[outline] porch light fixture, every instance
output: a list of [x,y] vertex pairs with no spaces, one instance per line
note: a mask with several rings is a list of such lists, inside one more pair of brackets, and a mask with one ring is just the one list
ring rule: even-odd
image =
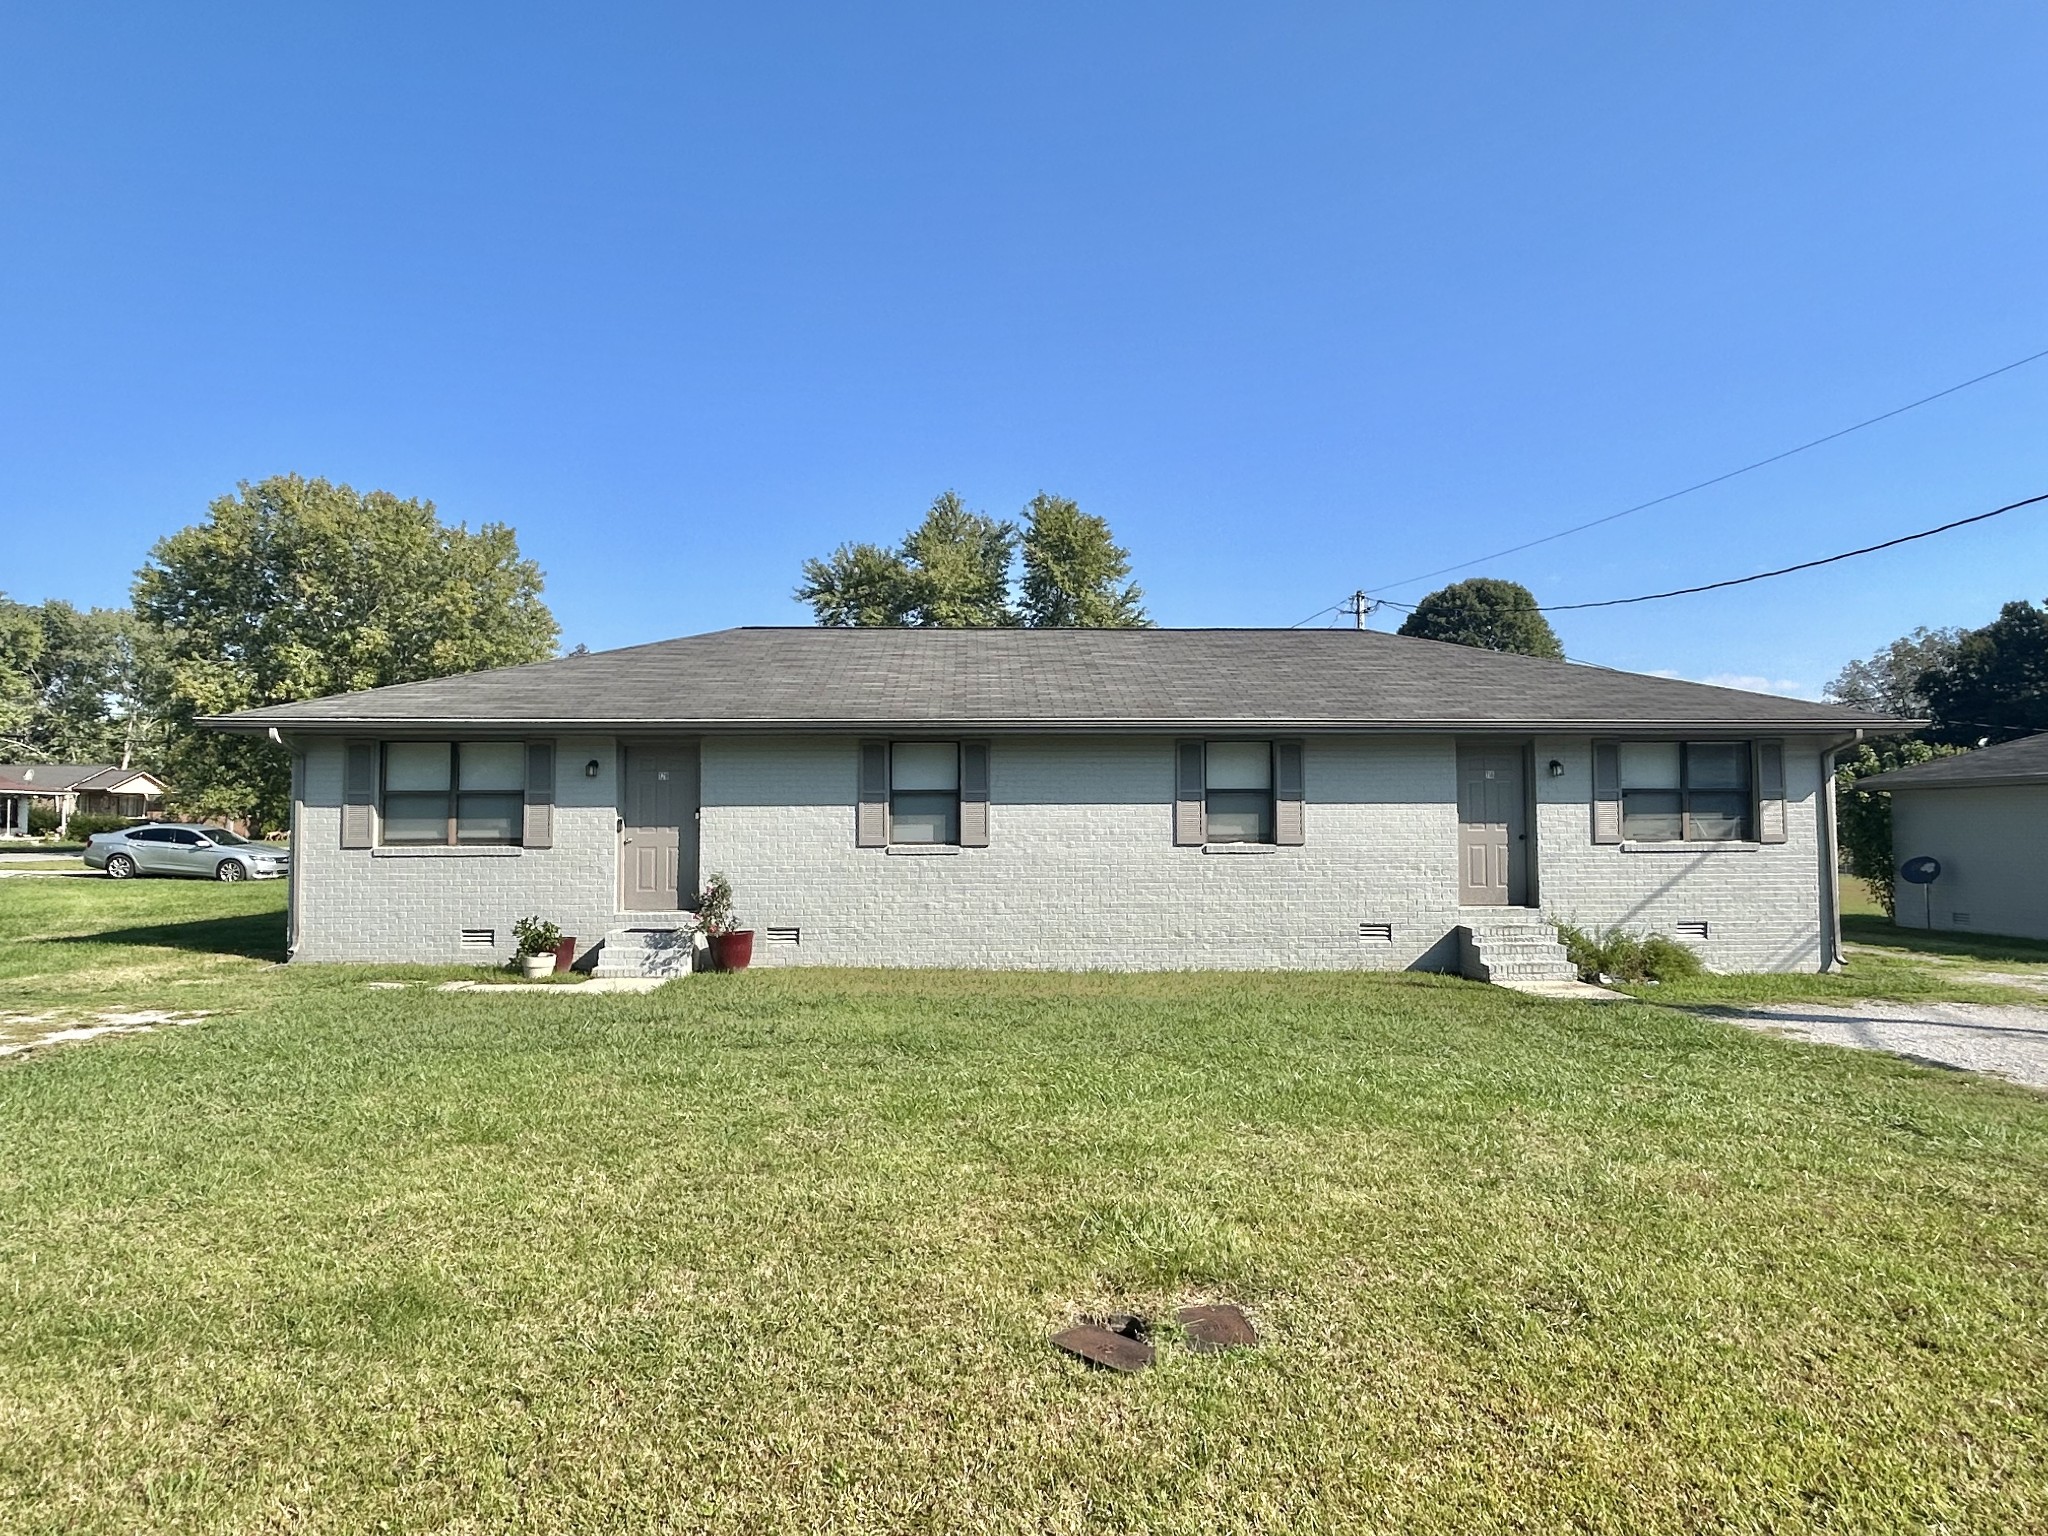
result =
[[598,760],[592,759],[586,763],[584,771],[586,777],[594,779],[600,774],[600,764]]
[[1551,759],[1547,765],[1549,776],[1554,778],[1563,776],[1565,772],[1564,764],[1559,759]]

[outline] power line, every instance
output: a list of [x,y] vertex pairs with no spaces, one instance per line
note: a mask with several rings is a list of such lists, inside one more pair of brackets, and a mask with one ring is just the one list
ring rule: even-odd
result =
[[1385,591],[1463,570],[1512,554],[1522,552],[1626,517],[1741,476],[1893,418],[2048,356],[2047,348],[1994,369],[1859,422],[1756,461],[1611,514],[1610,514],[1483,556],[1385,584],[1375,591]]
[[[2009,512],[2048,501],[2047,492],[1984,512],[1864,547],[1768,571],[1685,588],[1621,598],[1507,610],[1553,613],[1623,606],[1709,592],[1821,567],[1899,546],[2004,515]],[[1381,598],[1382,604],[1412,613],[1417,606]]]

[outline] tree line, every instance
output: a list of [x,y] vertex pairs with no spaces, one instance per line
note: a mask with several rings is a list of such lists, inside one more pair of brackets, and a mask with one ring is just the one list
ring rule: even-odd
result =
[[288,474],[249,484],[211,503],[205,520],[158,541],[133,580],[130,608],[80,610],[60,600],[29,605],[0,596],[0,735],[7,756],[33,761],[104,762],[149,769],[168,780],[179,814],[280,829],[288,819],[289,767],[284,755],[264,740],[204,732],[193,723],[204,715],[544,659],[554,654],[559,628],[541,598],[542,577],[505,524],[487,523],[476,530],[441,523],[433,503]]

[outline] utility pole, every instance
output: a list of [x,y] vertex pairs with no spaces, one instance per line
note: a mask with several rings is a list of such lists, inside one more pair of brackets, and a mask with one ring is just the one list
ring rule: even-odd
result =
[[1354,591],[1344,606],[1344,611],[1354,618],[1354,629],[1361,631],[1367,630],[1367,617],[1378,605],[1370,600],[1367,593],[1363,589]]

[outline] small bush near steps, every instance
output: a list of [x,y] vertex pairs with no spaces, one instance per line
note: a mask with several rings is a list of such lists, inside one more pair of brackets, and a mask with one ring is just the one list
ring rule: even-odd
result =
[[1604,979],[1622,982],[1667,981],[1700,975],[1705,968],[1695,951],[1663,934],[1634,935],[1616,927],[1595,935],[1568,923],[1558,924],[1559,937],[1582,982],[1594,982]]

